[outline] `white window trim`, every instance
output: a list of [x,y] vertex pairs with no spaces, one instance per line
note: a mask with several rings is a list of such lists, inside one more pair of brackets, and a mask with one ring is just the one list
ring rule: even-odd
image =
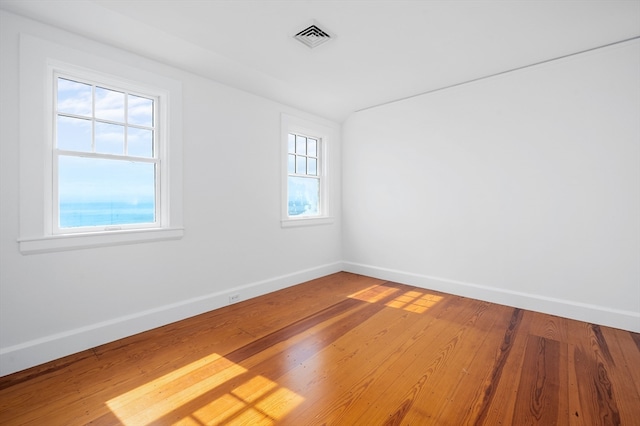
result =
[[[331,177],[330,169],[331,159],[330,154],[332,141],[334,137],[334,129],[308,120],[282,113],[281,120],[281,155],[282,161],[281,176],[281,227],[309,226],[329,224],[333,223],[331,196]],[[301,134],[321,139],[320,146],[320,204],[321,211],[319,215],[311,216],[289,217],[288,211],[288,138],[289,133]]]
[[[90,53],[77,50],[29,35],[21,34],[20,43],[20,230],[18,242],[20,251],[24,254],[29,254],[125,244],[129,244],[182,238],[184,231],[182,225],[182,131],[181,83],[146,70]],[[53,78],[55,69],[62,69],[66,73],[76,71],[81,77],[88,74],[110,83],[127,82],[143,82],[142,87],[153,87],[155,92],[163,94],[166,107],[163,111],[168,143],[163,143],[160,149],[165,149],[162,166],[161,183],[161,220],[160,227],[113,230],[83,233],[54,234],[52,229],[53,205],[52,183],[53,115]]]

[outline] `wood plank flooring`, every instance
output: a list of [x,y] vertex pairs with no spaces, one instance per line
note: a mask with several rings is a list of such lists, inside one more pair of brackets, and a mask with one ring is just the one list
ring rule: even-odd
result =
[[0,378],[0,425],[219,425],[479,425],[640,425],[640,338],[638,334],[441,293],[347,273],[338,273],[105,345],[5,377]]

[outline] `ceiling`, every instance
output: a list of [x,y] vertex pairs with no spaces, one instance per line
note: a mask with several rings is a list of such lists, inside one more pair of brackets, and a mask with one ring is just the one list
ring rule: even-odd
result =
[[[513,69],[640,36],[640,0],[532,0],[528,1],[508,0],[387,1],[379,0],[237,0],[233,1],[203,0],[0,0],[1,8],[155,59],[231,86],[340,122],[355,111]],[[311,50],[294,39],[293,35],[313,23],[333,35],[332,40]]]

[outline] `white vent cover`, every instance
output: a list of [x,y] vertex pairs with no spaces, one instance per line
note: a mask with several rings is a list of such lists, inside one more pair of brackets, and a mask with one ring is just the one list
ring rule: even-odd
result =
[[325,31],[321,29],[315,25],[312,25],[298,33],[293,37],[310,48],[314,48],[330,40],[331,36]]

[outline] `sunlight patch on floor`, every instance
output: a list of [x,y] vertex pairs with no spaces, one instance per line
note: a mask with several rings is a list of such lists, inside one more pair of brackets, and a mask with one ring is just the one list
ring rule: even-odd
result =
[[[212,354],[160,377],[108,401],[107,405],[125,426],[147,425],[154,423],[190,425],[219,424],[229,421],[251,424],[272,424],[293,409],[303,401],[302,397],[271,380],[262,376],[253,374],[245,368],[217,354]],[[230,390],[230,381],[238,384]],[[184,408],[190,404],[194,407]]]
[[215,400],[210,402],[205,406],[191,414],[201,424],[274,424],[304,401],[304,398],[292,391],[279,385],[275,382],[262,376],[256,376]]
[[388,297],[394,293],[399,291],[399,289],[382,285],[374,285],[358,292],[348,296],[348,297],[359,300],[371,303],[375,303],[379,301]]
[[431,294],[418,292],[419,291],[409,291],[391,301],[386,303],[385,305],[390,307],[399,308],[412,312],[419,313],[425,312],[431,307],[443,299],[443,297]]
[[[412,290],[404,293],[396,297],[392,300],[386,303],[385,306],[401,309],[416,313],[421,313],[425,312],[431,307],[443,299],[442,296],[421,292],[416,290]],[[376,303],[389,297],[400,290],[397,288],[380,285],[375,285],[353,294],[348,297],[371,303]]]

